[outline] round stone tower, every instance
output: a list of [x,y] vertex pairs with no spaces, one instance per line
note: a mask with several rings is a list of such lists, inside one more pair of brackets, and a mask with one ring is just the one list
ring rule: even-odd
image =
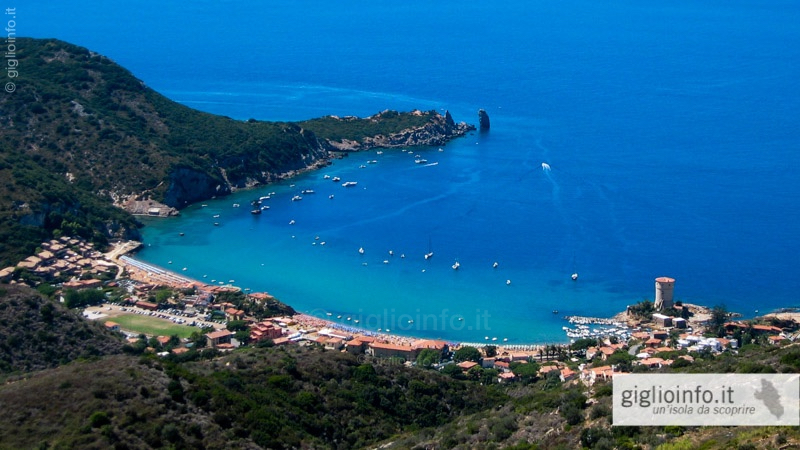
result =
[[655,297],[654,306],[656,310],[661,310],[668,309],[673,307],[673,293],[675,280],[673,278],[665,277],[659,277],[655,279]]

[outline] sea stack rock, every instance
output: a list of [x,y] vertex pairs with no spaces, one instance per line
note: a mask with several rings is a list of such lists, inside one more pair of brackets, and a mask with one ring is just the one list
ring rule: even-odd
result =
[[478,112],[479,120],[479,127],[481,131],[488,131],[490,128],[490,121],[489,117],[487,113],[484,109],[480,109]]
[[453,118],[448,109],[445,113],[445,123],[449,130],[450,129],[454,128],[456,124],[455,123]]

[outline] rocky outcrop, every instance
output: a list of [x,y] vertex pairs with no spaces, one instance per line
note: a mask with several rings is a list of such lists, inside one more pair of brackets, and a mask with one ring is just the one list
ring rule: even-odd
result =
[[434,114],[428,122],[421,126],[410,128],[388,135],[379,135],[371,137],[366,137],[360,141],[349,140],[345,139],[338,141],[326,140],[322,142],[323,146],[330,151],[361,151],[376,148],[395,148],[419,146],[440,146],[455,138],[463,136],[470,131],[475,131],[475,126],[462,122],[456,124],[448,110],[443,117],[440,113]]
[[181,208],[191,203],[211,198],[216,196],[229,194],[231,192],[230,187],[222,178],[215,178],[206,173],[193,169],[185,167],[178,167],[169,174],[169,185],[165,194],[163,203],[171,207],[177,208]]
[[484,109],[480,109],[478,112],[479,120],[479,126],[481,131],[488,131],[490,128],[490,120],[488,114]]

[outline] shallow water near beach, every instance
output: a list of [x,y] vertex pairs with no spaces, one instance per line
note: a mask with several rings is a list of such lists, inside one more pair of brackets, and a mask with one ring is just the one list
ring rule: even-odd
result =
[[[147,220],[140,259],[207,282],[229,282],[256,291],[268,291],[300,311],[361,327],[456,341],[526,343],[564,342],[564,315],[609,316],[652,294],[655,276],[676,277],[675,299],[708,305],[722,304],[747,316],[782,306],[798,306],[796,267],[800,246],[795,225],[800,218],[800,130],[800,6],[792,2],[673,2],[663,5],[572,0],[565,2],[512,2],[496,5],[359,2],[355,9],[323,2],[257,5],[200,1],[189,7],[164,4],[156,15],[121,1],[105,10],[87,2],[27,12],[26,34],[61,38],[106,54],[164,95],[189,106],[238,119],[297,120],[329,114],[366,116],[384,109],[450,110],[457,121],[477,122],[477,109],[486,108],[493,123],[489,133],[473,133],[442,147],[360,153],[333,162],[331,166],[290,180],[190,206],[176,219]],[[250,215],[249,201],[274,192],[261,216]],[[326,174],[359,183],[350,189],[324,178]],[[64,19],[77,11],[83,16],[80,25]],[[428,164],[414,164],[416,154]]]

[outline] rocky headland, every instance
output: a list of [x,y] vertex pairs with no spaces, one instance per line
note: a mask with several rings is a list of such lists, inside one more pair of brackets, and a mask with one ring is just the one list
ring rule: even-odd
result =
[[385,111],[366,118],[332,116],[300,122],[244,121],[197,111],[163,97],[110,59],[84,48],[53,39],[18,38],[19,63],[26,67],[25,79],[19,83],[15,92],[0,97],[0,192],[0,265],[14,264],[34,252],[38,243],[63,235],[81,237],[103,247],[112,239],[138,239],[141,225],[132,215],[171,216],[189,204],[229,194],[235,190],[274,182],[329,164],[333,152],[362,150],[379,147],[439,146],[476,128],[464,123],[456,123],[449,113]]
[[[442,146],[451,140],[462,136],[469,132],[476,130],[475,126],[462,122],[456,124],[448,110],[444,116],[435,112],[427,113],[431,116],[428,121],[422,125],[407,128],[387,135],[381,134],[365,137],[360,140],[342,139],[338,140],[328,139],[323,140],[323,147],[330,151],[362,151],[377,148],[401,148],[417,146]],[[413,111],[409,113],[418,117],[426,113],[420,111]],[[381,120],[381,114],[366,119]],[[337,120],[344,121],[349,120],[346,118]]]

